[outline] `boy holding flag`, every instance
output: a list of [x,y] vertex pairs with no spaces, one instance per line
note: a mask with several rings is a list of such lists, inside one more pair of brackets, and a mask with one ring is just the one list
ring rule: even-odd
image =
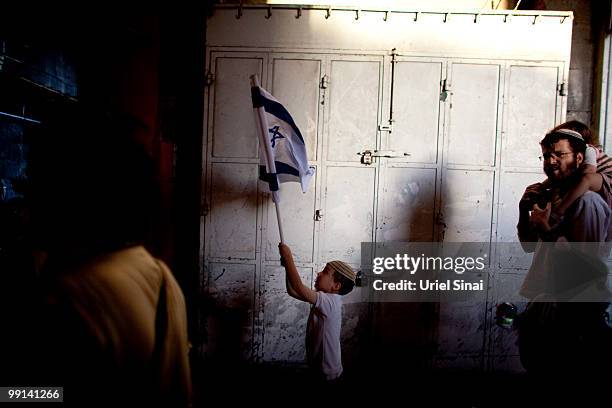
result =
[[268,182],[275,204],[281,240],[279,247],[281,262],[286,272],[286,286],[288,294],[297,299],[312,304],[308,320],[306,342],[307,360],[315,378],[324,382],[336,381],[342,373],[341,351],[340,342],[342,310],[342,296],[347,294],[354,288],[356,274],[349,265],[341,261],[330,261],[317,276],[313,290],[302,283],[290,249],[284,242],[280,214],[279,181],[300,181],[303,193],[307,190],[309,182],[314,172],[308,165],[303,137],[289,113],[275,98],[259,86],[256,76],[251,76],[251,89],[252,99],[258,122],[260,146],[260,160],[265,162],[260,165],[260,179]]

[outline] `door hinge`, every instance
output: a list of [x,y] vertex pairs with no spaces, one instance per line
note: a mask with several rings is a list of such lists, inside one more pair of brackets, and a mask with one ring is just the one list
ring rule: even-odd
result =
[[315,211],[315,215],[314,220],[317,221],[321,221],[321,220],[323,217],[323,211],[320,209],[318,209]]
[[447,79],[443,79],[441,82],[441,86],[440,101],[445,102],[448,96],[448,94],[451,90],[451,83]]
[[329,85],[329,77],[326,73],[321,79],[320,86],[321,89],[327,89],[327,88]]
[[378,130],[381,131],[386,131],[391,133],[392,131],[392,123],[388,124],[390,125],[378,125]]
[[398,53],[396,48],[393,48],[391,51],[390,56],[391,54],[391,63],[394,64],[398,62],[397,59]]
[[442,82],[442,91],[446,92],[450,92],[451,90],[451,84],[449,80],[447,79],[443,79]]
[[206,73],[205,80],[205,85],[207,86],[211,86],[214,82],[214,75],[210,70]]
[[440,226],[445,229],[447,228],[447,224],[445,223],[445,219],[443,213],[441,212],[439,212],[436,217],[436,223]]
[[201,206],[201,216],[202,216],[206,217],[209,213],[210,210],[208,205],[207,203],[203,203]]
[[562,96],[567,96],[568,92],[566,83],[562,83],[558,85],[559,91],[559,95]]

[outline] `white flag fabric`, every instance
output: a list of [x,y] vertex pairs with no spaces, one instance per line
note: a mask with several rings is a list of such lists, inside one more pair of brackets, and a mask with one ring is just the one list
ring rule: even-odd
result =
[[[260,143],[260,179],[267,182],[271,191],[279,191],[278,182],[284,182],[293,181],[301,183],[301,188],[304,193],[307,191],[310,181],[315,172],[313,167],[308,167],[308,162],[305,143],[301,133],[290,114],[280,102],[260,86],[255,86],[250,89],[254,109],[260,112],[259,119],[262,123],[260,127],[267,130],[266,140],[271,149],[273,160],[272,166],[267,162],[265,153],[263,149],[267,148]],[[269,167],[275,167],[276,175],[273,168],[271,172]]]

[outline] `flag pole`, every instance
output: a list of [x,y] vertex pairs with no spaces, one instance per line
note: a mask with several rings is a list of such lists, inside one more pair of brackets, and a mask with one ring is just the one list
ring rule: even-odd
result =
[[[265,115],[265,109],[262,107],[254,108],[256,115],[258,127],[258,132],[260,144],[263,148],[264,153],[266,157],[266,161],[268,165],[268,171],[273,174],[275,178],[277,177],[276,172],[276,167],[274,161],[274,157],[271,146],[267,139],[268,130],[267,125],[267,121]],[[278,226],[279,230],[280,240],[281,243],[285,243],[281,219],[280,208],[280,200],[279,191],[272,191],[272,196],[275,207]],[[250,76],[251,87],[259,87],[259,83],[258,76],[255,74]]]

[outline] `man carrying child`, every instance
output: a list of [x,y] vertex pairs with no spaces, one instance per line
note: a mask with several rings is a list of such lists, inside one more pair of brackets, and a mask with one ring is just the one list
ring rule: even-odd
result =
[[603,260],[608,256],[612,222],[609,158],[600,152],[598,160],[585,165],[586,141],[592,141],[588,127],[574,121],[559,126],[549,132],[541,142],[543,167],[548,180],[528,186],[519,204],[518,236],[525,252],[534,252],[532,263],[519,293],[530,300],[525,312],[518,318],[519,346],[521,361],[530,374],[538,375],[545,379],[575,378],[578,372],[583,378],[600,373],[612,362],[612,356],[606,345],[612,338],[605,320],[605,311],[609,303],[604,299],[596,302],[589,297],[580,296],[585,288],[598,288],[607,276],[607,268]]

